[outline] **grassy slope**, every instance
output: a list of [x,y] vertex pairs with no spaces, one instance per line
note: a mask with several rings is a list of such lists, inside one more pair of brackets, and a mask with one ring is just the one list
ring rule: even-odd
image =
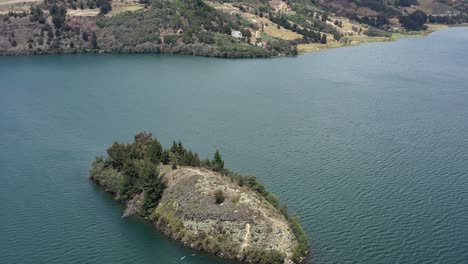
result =
[[[339,14],[344,10],[350,14],[373,16],[384,14],[384,11],[377,11],[365,6],[359,5],[357,1],[345,2],[347,1],[317,1],[318,6],[311,5],[311,2],[300,0],[291,0],[290,5],[281,1],[269,1],[269,7],[279,13],[286,12],[290,16],[296,14],[295,10],[304,8],[315,10],[319,13],[323,11],[323,8],[327,9],[329,13],[328,23],[333,26],[332,22],[338,20],[342,22],[342,27],[335,27],[344,37],[339,41],[334,40],[332,35],[323,31],[320,32],[327,35],[328,44],[312,43],[299,43],[297,47],[299,53],[324,50],[324,49],[333,48],[372,42],[394,41],[404,37],[424,36],[436,30],[447,27],[446,25],[428,24],[428,30],[421,32],[407,32],[393,33],[391,37],[368,36],[364,34],[353,32],[353,27],[362,28],[364,32],[369,26],[352,20]],[[251,0],[247,1],[236,1],[236,4],[228,3],[207,2],[220,11],[239,14],[243,17],[258,23],[271,25],[257,32],[257,37],[261,37],[262,41],[266,41],[274,39],[293,40],[298,40],[302,39],[302,35],[287,29],[282,28],[278,29],[276,24],[266,17],[260,17],[252,13],[262,5],[260,1]],[[436,1],[428,0],[420,0],[420,5],[407,8],[391,6],[387,6],[387,11],[392,10],[398,12],[412,12],[416,10],[421,10],[430,14],[443,14],[454,11],[454,7]],[[395,18],[390,25],[401,30],[401,27]],[[245,7],[240,11],[239,6]],[[314,19],[309,18],[309,23]]]

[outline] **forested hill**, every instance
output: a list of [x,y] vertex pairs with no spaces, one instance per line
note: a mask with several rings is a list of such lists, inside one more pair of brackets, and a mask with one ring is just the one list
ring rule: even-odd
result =
[[428,24],[458,24],[468,22],[468,3],[463,0],[274,0],[246,0],[238,1],[212,0],[208,1],[196,0],[41,0],[29,2],[14,0],[0,4],[0,54],[4,55],[95,52],[106,53],[172,53],[222,57],[263,57],[283,55],[287,56],[294,55],[301,51],[312,50],[346,45],[378,40],[392,39],[392,34],[407,34],[426,30]]

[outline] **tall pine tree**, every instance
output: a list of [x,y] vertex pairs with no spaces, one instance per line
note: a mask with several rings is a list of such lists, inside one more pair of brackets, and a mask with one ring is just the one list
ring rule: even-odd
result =
[[224,161],[223,161],[220,153],[218,149],[217,149],[214,155],[214,158],[212,162],[212,167],[214,171],[221,171],[224,167]]

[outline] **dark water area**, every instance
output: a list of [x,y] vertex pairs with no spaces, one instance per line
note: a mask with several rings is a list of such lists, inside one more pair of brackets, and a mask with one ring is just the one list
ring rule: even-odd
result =
[[230,60],[177,56],[139,55],[101,55],[0,57],[0,263],[227,263],[222,260],[189,249],[164,237],[148,223],[137,217],[121,219],[122,206],[93,185],[87,178],[91,161],[116,140],[129,143],[135,133],[145,130],[152,132],[168,147],[174,138],[208,158],[219,147],[229,169],[255,175],[300,217],[311,242],[311,263],[468,263],[468,28],[451,28],[436,32],[424,38],[410,38],[390,43],[377,43],[307,54],[294,58],[247,60]]

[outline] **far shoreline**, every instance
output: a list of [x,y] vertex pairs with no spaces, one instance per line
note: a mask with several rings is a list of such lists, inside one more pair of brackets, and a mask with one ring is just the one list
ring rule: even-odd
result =
[[339,42],[334,42],[330,44],[298,44],[298,54],[294,56],[276,55],[263,57],[259,56],[247,57],[230,57],[212,56],[177,53],[133,52],[109,52],[102,50],[91,50],[76,52],[57,52],[24,54],[19,53],[15,54],[0,54],[0,57],[26,57],[45,56],[50,55],[54,56],[67,55],[150,55],[165,56],[196,57],[233,60],[244,59],[263,59],[286,58],[291,58],[298,57],[305,54],[327,51],[333,49],[334,49],[358,46],[364,44],[371,43],[394,42],[404,38],[425,37],[437,31],[451,28],[468,27],[468,23],[451,25],[439,24],[428,24],[428,29],[424,31],[414,31],[407,33],[393,33],[391,37],[372,37],[364,36],[357,40],[352,40],[350,44]]
[[461,27],[468,27],[468,22],[463,24],[450,25],[440,24],[427,24],[428,29],[424,31],[413,31],[406,33],[392,33],[392,37],[363,37],[358,40],[350,39],[352,40],[350,44],[339,42],[335,42],[331,44],[300,44],[298,46],[298,56],[308,53],[312,53],[326,51],[332,49],[357,46],[368,43],[394,42],[404,38],[425,37],[437,31],[446,29],[450,28]]

